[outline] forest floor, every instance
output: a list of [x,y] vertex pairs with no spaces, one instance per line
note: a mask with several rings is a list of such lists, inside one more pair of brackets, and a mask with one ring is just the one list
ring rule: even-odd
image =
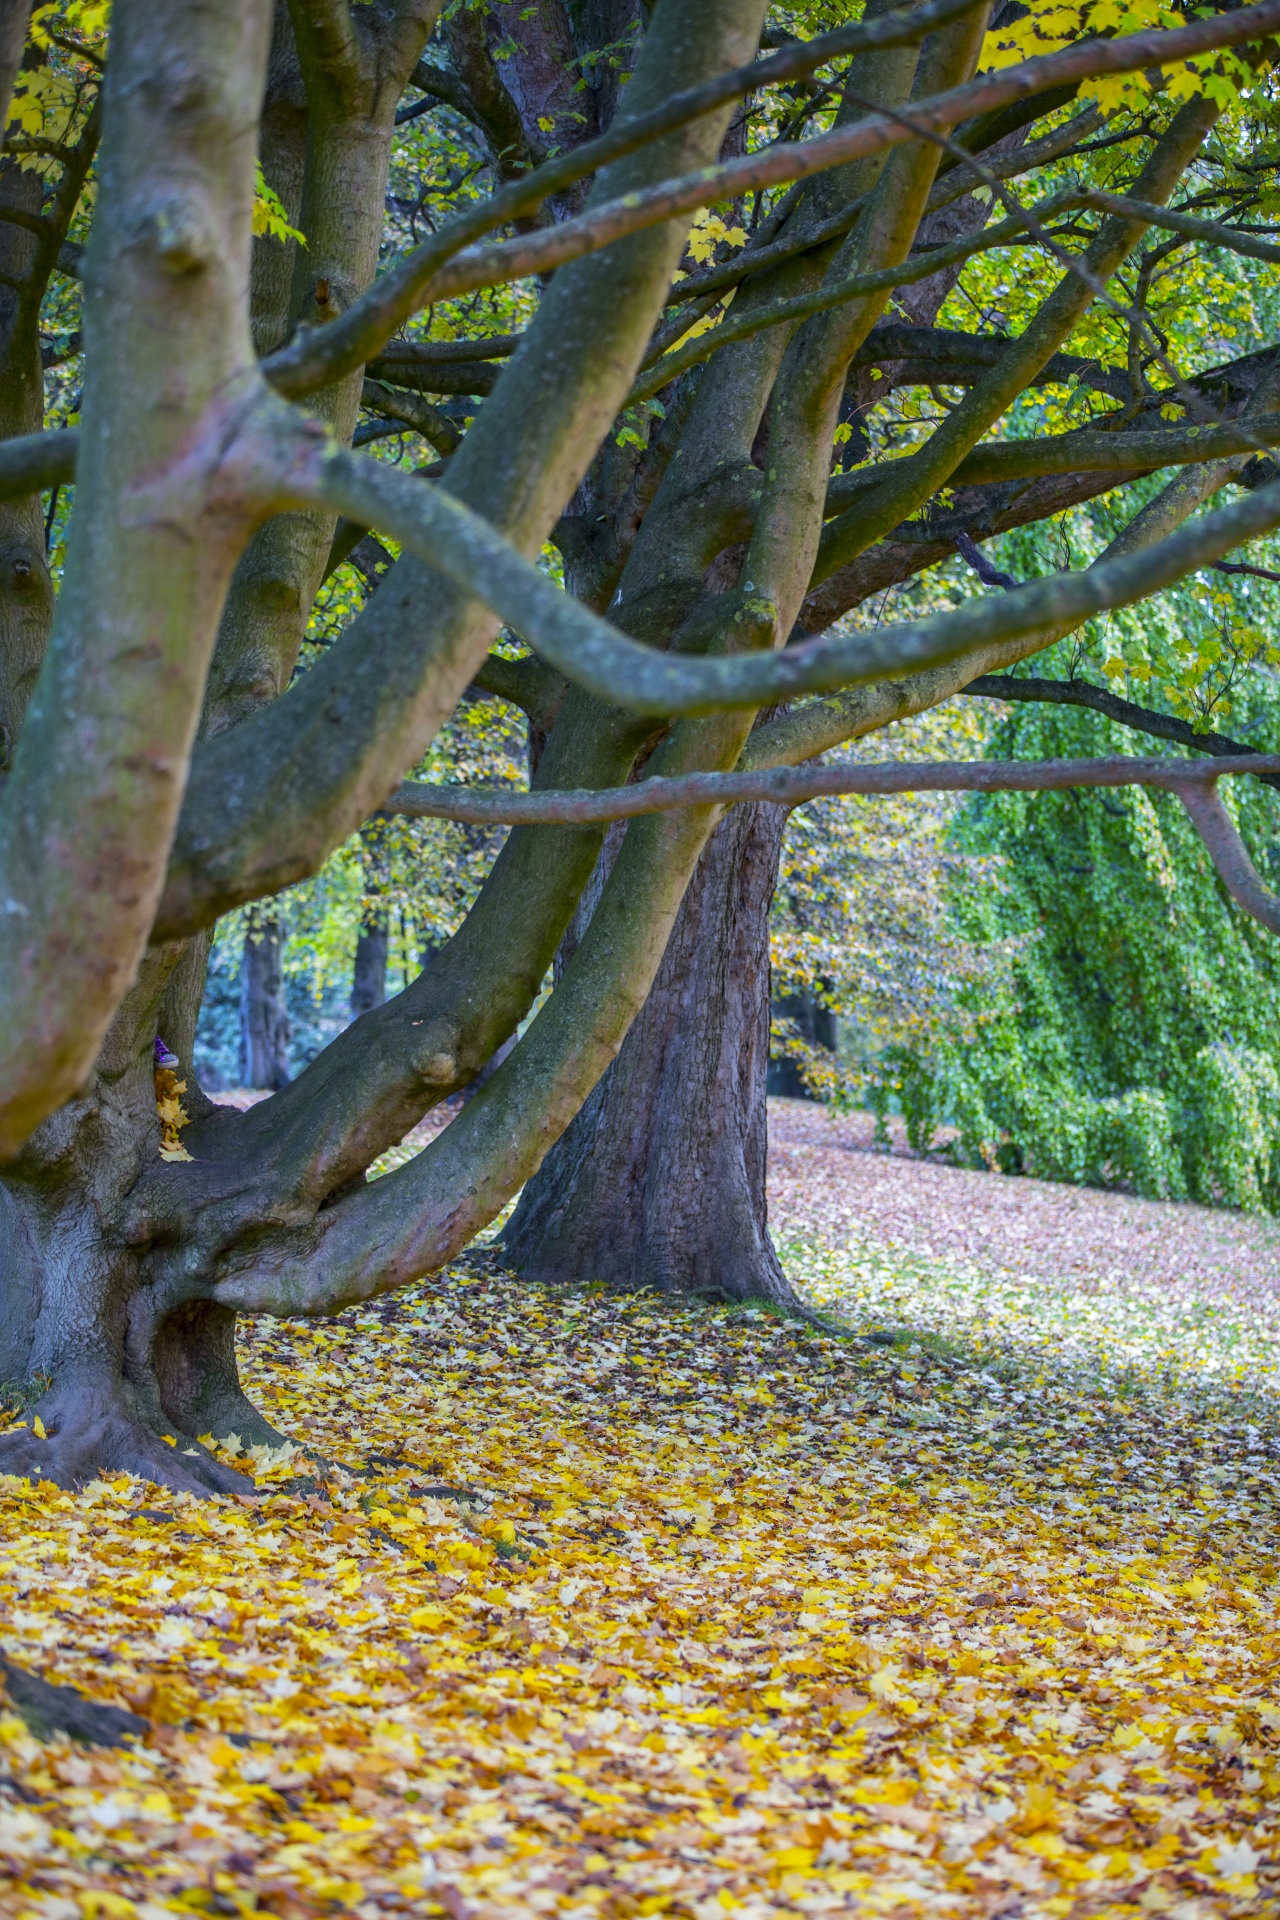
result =
[[247,1387],[299,1448],[247,1461],[234,1435],[222,1450],[258,1474],[260,1499],[201,1503],[112,1475],[76,1494],[0,1481],[0,1640],[14,1663],[140,1715],[137,1740],[117,1750],[38,1738],[0,1701],[0,1912],[49,1920],[156,1920],[167,1914],[571,1916],[827,1914],[1208,1920],[1280,1910],[1280,1577],[1275,1536],[1280,1450],[1280,1238],[1271,1223],[987,1176],[868,1150],[862,1123],[778,1102],[773,1117],[773,1224],[815,1319],[515,1286],[483,1251],[412,1291],[321,1325],[256,1323],[241,1342]]

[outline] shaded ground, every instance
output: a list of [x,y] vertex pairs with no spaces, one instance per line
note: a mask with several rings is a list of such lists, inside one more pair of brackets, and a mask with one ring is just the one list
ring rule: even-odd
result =
[[[893,1121],[893,1151],[872,1148],[874,1117],[868,1113],[837,1115],[809,1101],[769,1100],[769,1213],[777,1239],[817,1239],[836,1247],[851,1242],[996,1273],[1062,1280],[1153,1283],[1201,1293],[1223,1286],[1235,1299],[1254,1294],[1271,1301],[1280,1291],[1280,1222],[1194,1205],[1147,1201],[1119,1193],[960,1169],[908,1151],[899,1121]],[[378,1164],[385,1171],[419,1151],[454,1115],[444,1106],[434,1112]],[[228,1104],[245,1105],[265,1096],[234,1091],[213,1097]]]
[[900,1142],[894,1154],[871,1149],[874,1121],[870,1114],[834,1115],[814,1104],[795,1100],[770,1100],[770,1215],[781,1238],[797,1231],[838,1244],[848,1239],[894,1247],[923,1258],[963,1263],[998,1272],[1085,1282],[1147,1282],[1200,1291],[1223,1287],[1236,1296],[1256,1292],[1270,1299],[1280,1292],[1280,1222],[1187,1204],[1155,1202],[1092,1189],[959,1169],[908,1154]]

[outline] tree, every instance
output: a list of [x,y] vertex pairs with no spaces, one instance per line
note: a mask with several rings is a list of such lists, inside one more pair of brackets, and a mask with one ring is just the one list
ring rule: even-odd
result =
[[[26,611],[2,664],[17,743],[0,804],[0,1133],[4,1294],[0,1375],[42,1388],[0,1451],[5,1468],[71,1480],[114,1466],[204,1490],[241,1484],[200,1445],[208,1432],[271,1438],[234,1371],[237,1313],[325,1314],[438,1268],[506,1205],[574,1117],[642,1006],[719,809],[754,768],[785,767],[1028,653],[1091,612],[1138,599],[1280,522],[1280,489],[1267,483],[1189,526],[1186,515],[1267,443],[1272,416],[1156,429],[1144,395],[1113,432],[978,448],[986,431],[1040,378],[1199,153],[1233,83],[1256,89],[1257,41],[1280,24],[1280,1],[1049,52],[977,75],[986,11],[942,0],[756,58],[764,0],[657,0],[624,87],[598,58],[620,38],[611,6],[457,9],[424,59],[438,0],[353,4],[115,0],[104,64],[91,9],[42,10],[32,23],[38,84],[18,85],[3,185],[25,245],[3,364],[10,420],[38,406],[39,311],[62,313],[55,269],[83,288],[83,395],[54,388],[73,424],[0,442],[0,486],[34,542],[38,492],[76,486],[48,633]],[[211,925],[313,873],[379,811],[415,807],[399,787],[469,689],[523,706],[541,746],[533,798],[570,811],[508,835],[465,921],[406,990],[364,1014],[288,1085],[244,1114],[212,1109],[188,1069]],[[976,379],[915,456],[830,475],[849,373],[922,346],[875,330],[892,286],[923,271],[910,255],[953,126],[986,152],[1006,111],[1098,77],[1139,90],[1153,120],[1133,192],[1104,201],[1096,231],[1021,334],[955,347]],[[1065,464],[1077,487],[1182,463],[1201,479],[1168,489],[1109,562],[911,622],[829,631],[901,522],[945,488],[1000,484]],[[398,117],[409,91],[493,129],[507,109],[493,82],[506,44],[527,48],[541,142],[497,141],[487,197],[471,163],[387,200]],[[692,775],[713,787],[630,822],[584,934],[534,1018],[543,981],[601,851],[602,820],[574,819],[566,793],[604,794],[605,817]],[[702,223],[740,292],[719,326],[679,347],[708,284],[689,274],[672,330],[663,321],[691,215],[711,204],[753,222],[751,247]],[[834,125],[798,139],[784,103],[761,112],[770,141],[725,141],[735,101],[832,75],[851,61]],[[424,1153],[375,1183],[364,1172],[434,1104],[467,1084],[526,1019],[519,1045]],[[325,645],[307,622],[369,527],[400,551]],[[1245,895],[1257,881],[1219,803],[1179,763],[1141,776],[1178,785]],[[417,477],[396,460],[405,421],[448,465]],[[1168,105],[1128,77],[1190,60]],[[561,84],[570,44],[598,77],[571,105]],[[159,1037],[189,1085],[163,1085],[165,1147],[154,1070]],[[3,590],[51,598],[41,555]],[[574,594],[536,563],[554,532]],[[1266,386],[1248,361],[1234,372],[1247,400]],[[1217,245],[1266,245],[1199,221]],[[597,139],[560,142],[571,111]],[[821,83],[801,108],[831,117]],[[1196,402],[1222,414],[1220,379]]]
[[[757,1031],[770,990],[766,928],[760,916],[750,933],[732,903],[759,900],[762,885],[749,863],[763,858],[758,836],[742,835],[735,867],[704,858],[688,894],[650,1006],[629,1033],[618,1060],[530,1183],[503,1238],[507,1255],[526,1277],[579,1281],[642,1276],[648,1285],[795,1301],[782,1276],[767,1232],[764,1154],[764,1080],[744,1074],[733,1102],[718,1097],[717,1068],[704,1037],[727,1030]],[[956,494],[950,514],[931,513],[944,540],[922,547],[930,529],[908,522],[895,552],[892,532],[830,589],[816,624],[887,596],[953,547],[985,569],[972,537],[1065,514],[1098,490],[1092,477],[1077,474],[1047,487],[975,488]],[[901,291],[898,335],[907,356],[885,370],[855,356],[835,437],[868,452],[877,409],[888,438],[905,423],[883,417],[896,398],[910,420],[913,400],[931,374],[954,380],[958,361],[975,348],[937,323],[965,270],[962,256]],[[1037,142],[1033,117],[993,139],[989,152],[997,172],[1026,167],[1033,157],[1064,158],[1091,180],[1088,140],[1103,116],[1087,114]],[[830,1082],[835,1058],[814,1043],[832,990],[804,963],[791,975],[797,989],[783,1004],[784,1045]],[[944,1096],[946,1077],[931,1069],[921,1032],[898,1020],[903,1033],[886,1056],[906,1103],[913,1142]],[[989,207],[943,178],[917,231],[916,248],[957,243],[960,256],[987,225]],[[726,1186],[715,1209],[690,1204],[691,1181],[703,1161],[751,1170]],[[1139,300],[1154,313],[1163,263],[1184,240],[1158,238],[1139,258]],[[940,1017],[937,1004],[925,1019],[948,1050],[973,1032],[971,1018]],[[843,830],[836,830],[831,885],[849,887]],[[773,1071],[788,1092],[803,1087],[798,1060],[784,1055]],[[901,894],[908,833],[880,884]],[[704,899],[704,875],[714,871],[722,905],[718,918]],[[1139,400],[1133,328],[1127,342],[1131,405]],[[894,359],[891,329],[876,329],[877,359]],[[753,290],[768,298],[767,273],[740,294],[735,319]],[[816,951],[812,926],[790,948]],[[882,988],[895,969],[881,954]],[[1212,184],[1230,200],[1225,171]],[[1097,316],[1086,312],[1082,327],[1097,332]],[[1108,167],[1124,132],[1109,140]],[[700,944],[689,936],[695,921],[703,930]],[[888,1092],[884,1072],[872,1091]],[[917,1117],[911,1095],[925,1101]]]
[[289,1082],[288,1051],[290,1025],[284,1002],[284,982],[282,960],[283,932],[277,913],[250,912],[247,920],[242,957],[240,1023],[241,1082],[245,1087],[277,1090]]

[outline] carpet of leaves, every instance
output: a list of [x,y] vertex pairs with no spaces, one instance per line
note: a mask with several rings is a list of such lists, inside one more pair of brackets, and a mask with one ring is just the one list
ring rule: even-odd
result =
[[1274,1387],[1280,1331],[1264,1317],[1241,1347],[1223,1315],[1170,1325],[1092,1292],[1022,1290],[878,1252],[796,1241],[787,1252],[823,1323],[653,1299],[520,1289],[483,1253],[406,1295],[319,1325],[258,1323],[242,1345],[248,1389],[308,1453],[238,1460],[259,1474],[259,1500],[198,1502],[116,1475],[75,1494],[0,1481],[0,1622],[4,1651],[24,1667],[146,1716],[146,1740],[118,1751],[35,1739],[0,1697],[0,1912],[49,1920],[158,1920],[162,1914],[670,1915],[1123,1916],[1208,1920],[1280,1910],[1280,1592],[1274,1536],[1280,1431]]

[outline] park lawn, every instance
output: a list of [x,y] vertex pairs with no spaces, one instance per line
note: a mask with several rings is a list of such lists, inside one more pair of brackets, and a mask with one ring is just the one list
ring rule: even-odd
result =
[[1,1481],[3,1650],[25,1667],[146,1716],[146,1742],[116,1750],[40,1741],[0,1702],[0,1912],[81,1920],[180,1913],[527,1915],[851,1913],[907,1916],[1262,1915],[1280,1907],[1280,1589],[1275,1538],[1280,1335],[1265,1314],[976,1276],[906,1255],[795,1244],[786,1253],[827,1328],[753,1312],[519,1288],[483,1254],[408,1293],[321,1324],[257,1322],[243,1342],[247,1388],[307,1453],[259,1460],[260,1502],[195,1502],[117,1476],[77,1494]]

